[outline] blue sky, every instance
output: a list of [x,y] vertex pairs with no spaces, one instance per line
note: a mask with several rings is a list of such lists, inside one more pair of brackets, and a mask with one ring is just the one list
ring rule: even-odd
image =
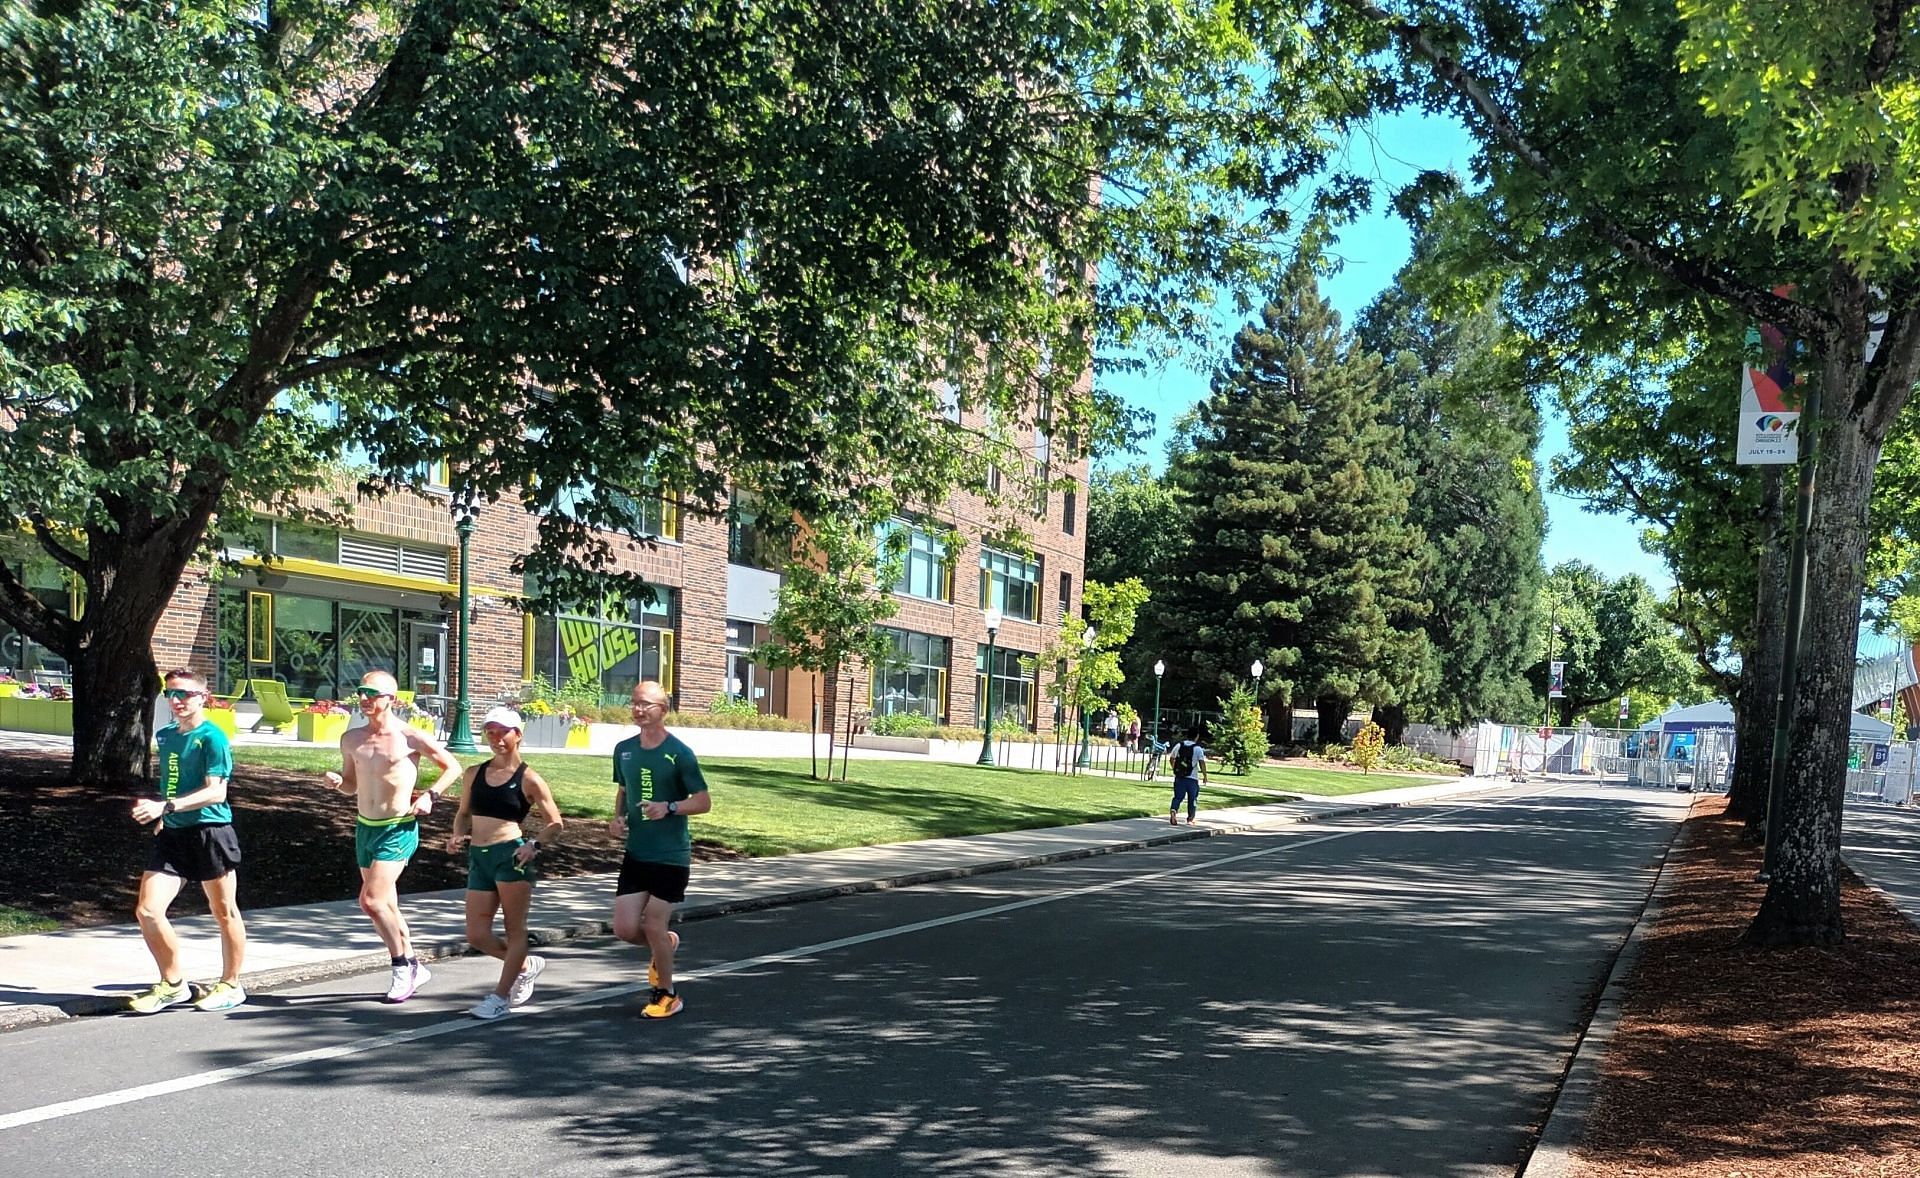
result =
[[[1639,547],[1639,527],[1630,517],[1603,515],[1584,510],[1578,501],[1547,490],[1549,529],[1542,553],[1547,566],[1578,558],[1614,577],[1634,571],[1663,593],[1672,583],[1661,563]],[[1345,168],[1399,185],[1425,168],[1452,169],[1468,175],[1472,142],[1453,121],[1417,113],[1381,121],[1370,138],[1350,143]],[[1323,283],[1323,291],[1347,322],[1389,284],[1409,256],[1411,240],[1407,226],[1384,208],[1345,228],[1334,251],[1342,260],[1342,269]],[[1156,434],[1146,445],[1146,457],[1157,469],[1164,463],[1164,442],[1172,421],[1206,394],[1209,376],[1190,361],[1147,373],[1100,377],[1104,386],[1122,394],[1132,404],[1155,413]],[[1567,448],[1566,422],[1549,414],[1538,458],[1543,478],[1551,457]],[[1237,324],[1223,320],[1221,341],[1229,338]]]

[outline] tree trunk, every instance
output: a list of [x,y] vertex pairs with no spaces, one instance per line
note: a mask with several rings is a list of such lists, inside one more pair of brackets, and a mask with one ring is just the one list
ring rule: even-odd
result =
[[153,702],[161,686],[151,648],[154,621],[143,621],[119,611],[94,609],[83,619],[82,644],[72,655],[74,743],[71,773],[73,782],[104,789],[137,791],[143,787],[148,775],[148,752],[152,734]]
[[1789,529],[1784,526],[1788,483],[1782,467],[1772,465],[1763,470],[1754,621],[1743,650],[1741,682],[1736,702],[1736,754],[1728,808],[1729,815],[1746,821],[1750,837],[1759,838],[1765,818],[1787,622],[1786,611],[1790,549]]
[[828,746],[827,767],[828,772],[825,778],[819,778],[816,769],[816,779],[831,780],[832,776],[837,734],[837,712],[835,708],[838,685],[838,665],[834,664],[824,671],[822,677],[825,690],[825,704],[824,719],[829,741]]
[[[1867,509],[1880,442],[1869,438],[1850,410],[1860,361],[1836,362],[1829,356],[1825,387],[1830,412],[1822,414],[1818,488],[1807,545],[1808,575],[1796,701],[1773,868],[1765,898],[1745,937],[1749,942],[1764,945],[1833,945],[1844,939],[1840,907],[1840,835],[1849,744],[1851,704],[1867,531]],[[1837,374],[1852,374],[1855,379],[1833,379]]]
[[1401,743],[1408,725],[1407,713],[1404,707],[1396,705],[1376,709],[1373,718],[1382,728],[1387,746],[1395,746]]
[[1317,743],[1322,746],[1343,742],[1343,727],[1352,707],[1352,700],[1346,697],[1330,696],[1316,697],[1317,725]]

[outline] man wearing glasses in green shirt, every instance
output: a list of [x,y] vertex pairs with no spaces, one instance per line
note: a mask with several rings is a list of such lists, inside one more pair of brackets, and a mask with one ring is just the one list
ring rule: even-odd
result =
[[[391,956],[391,979],[385,1002],[402,1003],[431,978],[430,971],[412,954],[409,929],[398,907],[397,880],[419,846],[418,818],[431,812],[434,802],[462,778],[461,766],[442,745],[392,714],[398,681],[385,670],[366,673],[355,693],[367,725],[347,731],[341,738],[343,772],[324,775],[328,786],[357,796],[356,858],[364,882],[358,899]],[[438,779],[425,791],[415,793],[422,756],[440,768]]]
[[179,942],[166,915],[170,904],[188,880],[200,882],[219,930],[222,952],[222,975],[194,1004],[201,1010],[226,1010],[241,1005],[247,997],[239,982],[245,946],[245,929],[236,901],[236,872],[241,855],[226,794],[233,763],[226,735],[203,717],[208,694],[204,680],[190,670],[171,670],[164,678],[164,695],[174,720],[155,733],[158,756],[157,797],[136,801],[130,815],[135,822],[153,827],[155,837],[139,889],[136,913],[141,933],[162,975],[159,984],[129,1000],[129,1010],[147,1015],[194,999],[185,979]]

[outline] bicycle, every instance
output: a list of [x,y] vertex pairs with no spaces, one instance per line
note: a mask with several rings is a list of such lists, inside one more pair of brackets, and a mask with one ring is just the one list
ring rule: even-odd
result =
[[1155,779],[1161,766],[1163,755],[1168,746],[1155,740],[1149,744],[1149,754],[1141,779],[1150,781]]

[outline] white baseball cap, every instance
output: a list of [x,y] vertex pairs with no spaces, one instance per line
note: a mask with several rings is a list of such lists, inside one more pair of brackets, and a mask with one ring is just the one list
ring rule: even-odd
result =
[[512,708],[501,706],[496,706],[488,711],[481,722],[483,728],[487,725],[497,725],[519,731],[524,727],[520,713]]

